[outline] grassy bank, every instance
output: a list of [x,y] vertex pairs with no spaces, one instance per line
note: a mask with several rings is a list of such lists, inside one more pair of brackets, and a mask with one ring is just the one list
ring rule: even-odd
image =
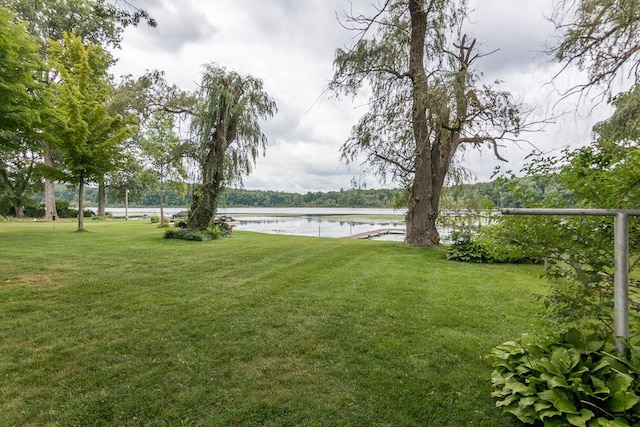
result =
[[74,233],[74,223],[0,223],[0,425],[120,425],[411,426],[514,425],[496,410],[490,395],[490,366],[482,358],[493,346],[535,328],[535,313],[541,308],[533,294],[543,290],[537,266],[470,265],[446,261],[440,251],[404,247],[402,243],[292,237],[236,232],[232,238],[204,243],[162,240],[162,230],[144,222],[87,222],[88,233]]

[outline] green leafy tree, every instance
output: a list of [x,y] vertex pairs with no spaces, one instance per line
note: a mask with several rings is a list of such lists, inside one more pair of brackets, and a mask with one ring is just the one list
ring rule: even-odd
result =
[[424,0],[385,0],[373,16],[352,15],[346,17],[346,24],[358,33],[357,42],[349,50],[338,49],[335,60],[335,74],[329,87],[339,93],[354,94],[367,82],[372,92],[368,113],[363,116],[342,148],[342,155],[348,161],[357,160],[362,154],[371,170],[383,177],[397,181],[408,190],[406,223],[407,229],[406,244],[434,246],[439,244],[440,238],[436,225],[441,193],[456,154],[462,147],[486,145],[493,148],[496,155],[499,141],[515,136],[524,128],[519,109],[508,93],[480,83],[474,64],[482,55],[478,53],[475,41],[460,32],[460,25],[466,14],[466,1]]
[[[112,2],[103,0],[68,0],[46,1],[22,0],[0,0],[0,5],[10,7],[20,19],[27,23],[27,29],[40,43],[39,51],[43,61],[48,62],[50,41],[58,41],[63,38],[63,34],[73,32],[87,42],[115,48],[119,47],[124,29],[129,26],[136,26],[142,22],[146,22],[149,26],[156,27],[156,22],[145,10],[137,8],[131,3],[125,0]],[[55,191],[54,182],[45,177],[44,189],[45,216],[49,218],[57,216],[55,200]],[[46,138],[39,138],[36,142],[40,143],[43,162],[48,168],[54,168],[56,156],[52,146]],[[44,72],[39,81],[49,84],[56,82],[58,74]]]
[[84,45],[81,38],[72,33],[63,35],[63,40],[51,44],[49,62],[60,77],[59,81],[51,85],[52,101],[56,107],[57,119],[49,131],[55,138],[55,146],[61,154],[61,167],[46,169],[50,176],[78,186],[78,231],[84,231],[83,215],[84,185],[88,182],[96,182],[108,172],[117,169],[121,160],[122,142],[135,131],[135,122],[124,116],[109,114],[106,105],[111,87],[108,78],[107,69],[111,59],[108,53],[98,45]]
[[39,161],[38,146],[32,143],[34,137],[37,133],[42,116],[47,108],[44,87],[37,78],[44,68],[38,52],[39,46],[36,40],[25,31],[26,24],[18,21],[14,14],[7,8],[0,6],[0,195],[12,205],[14,215],[19,217],[24,215],[24,208],[33,192],[38,186],[34,178],[35,164]]
[[[612,116],[594,127],[594,140],[590,146],[565,151],[558,157],[535,156],[525,172],[538,182],[548,181],[551,176],[561,189],[555,195],[538,201],[537,205],[547,207],[636,208],[640,205],[640,152],[638,142],[640,135],[640,90],[638,86],[640,58],[640,3],[636,0],[558,0],[553,17],[561,37],[560,43],[550,51],[566,70],[574,66],[587,73],[587,80],[571,88],[568,93],[585,94],[597,89],[616,108]],[[614,247],[613,224],[610,218],[586,217],[537,217],[533,218],[507,218],[499,227],[504,245],[512,243],[547,261],[549,275],[555,279],[546,303],[554,320],[584,325],[594,328],[611,328],[613,311],[613,275]],[[630,326],[633,332],[640,319],[640,298],[637,281],[632,273],[630,287]],[[634,268],[640,259],[640,230],[637,218],[630,221],[630,269]],[[615,95],[616,81],[630,76],[631,89]]]
[[143,133],[142,139],[140,144],[147,169],[159,187],[160,221],[160,225],[165,225],[164,208],[165,186],[167,182],[183,181],[187,176],[186,170],[182,162],[185,146],[174,131],[174,117],[168,113],[162,111],[158,111],[153,114],[151,119]]
[[205,66],[198,96],[199,102],[192,123],[195,146],[194,155],[199,164],[201,172],[201,186],[193,192],[192,199],[191,214],[188,220],[188,228],[198,230],[205,230],[211,225],[215,215],[221,193],[229,183],[241,181],[243,175],[250,173],[257,156],[266,150],[267,139],[261,130],[259,120],[272,117],[276,111],[275,101],[264,91],[262,81],[251,76],[228,71],[221,67],[210,64]]
[[19,146],[18,140],[28,134],[32,134],[32,129],[36,127],[40,120],[40,112],[43,106],[42,97],[42,87],[37,78],[44,68],[38,53],[39,46],[34,38],[26,32],[24,23],[18,21],[12,12],[5,7],[0,7],[0,147],[3,151]]
[[[179,88],[175,85],[171,85],[165,80],[164,73],[157,71],[150,71],[136,78],[125,75],[117,86],[110,103],[110,110],[124,114],[135,114],[138,118],[141,129],[151,129],[149,124],[154,116],[163,117],[167,121],[172,120],[178,128],[188,120],[195,110],[196,97],[192,94]],[[139,135],[129,140],[124,153],[127,157],[126,168],[107,175],[107,179],[109,186],[110,199],[122,202],[125,198],[125,193],[129,194],[129,200],[143,201],[144,193],[154,189],[158,181],[157,176],[141,165],[150,163],[148,157],[141,154],[146,150],[142,147],[144,140],[143,135]],[[171,186],[176,186],[176,191],[185,192],[185,187],[172,180]]]

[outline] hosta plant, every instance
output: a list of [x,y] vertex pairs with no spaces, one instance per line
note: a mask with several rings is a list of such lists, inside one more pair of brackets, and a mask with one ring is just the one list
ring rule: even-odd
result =
[[627,355],[618,355],[612,336],[605,338],[595,335],[586,335],[575,329],[554,337],[523,335],[520,339],[503,343],[492,350],[488,357],[492,361],[493,369],[492,375],[493,393],[497,407],[513,415],[524,423],[548,426],[576,426],[597,427],[640,426],[640,347],[631,345]]

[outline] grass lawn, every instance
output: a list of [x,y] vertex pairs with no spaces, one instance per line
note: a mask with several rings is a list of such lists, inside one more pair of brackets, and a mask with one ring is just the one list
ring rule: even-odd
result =
[[538,266],[464,264],[446,261],[443,251],[405,247],[402,243],[296,237],[237,232],[231,238],[203,243],[162,239],[163,230],[143,221],[115,222],[86,221],[87,233],[75,233],[76,223],[0,223],[0,425],[289,426],[516,426],[514,419],[503,417],[490,396],[490,364],[482,358],[497,344],[537,328],[536,314],[542,309],[534,294],[545,291]]

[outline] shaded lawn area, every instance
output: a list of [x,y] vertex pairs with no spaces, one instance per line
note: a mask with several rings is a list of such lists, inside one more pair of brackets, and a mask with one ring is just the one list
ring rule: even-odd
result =
[[74,223],[0,223],[0,425],[105,425],[422,426],[516,426],[515,420],[501,415],[490,396],[490,364],[482,358],[497,344],[536,329],[536,314],[542,309],[534,294],[545,291],[538,266],[478,265],[446,261],[443,251],[405,247],[402,243],[310,238],[237,232],[231,238],[203,243],[162,239],[163,230],[145,222],[87,222],[88,233],[74,233]]

